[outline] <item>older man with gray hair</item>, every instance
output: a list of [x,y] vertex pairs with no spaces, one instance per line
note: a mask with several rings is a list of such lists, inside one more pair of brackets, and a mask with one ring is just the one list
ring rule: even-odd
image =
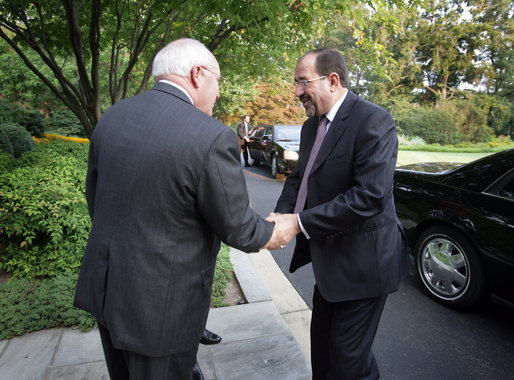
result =
[[182,39],[170,43],[156,55],[153,65],[154,87],[143,94],[120,101],[105,112],[95,129],[91,139],[86,187],[86,194],[92,226],[75,294],[75,306],[89,312],[97,319],[110,376],[114,379],[190,379],[208,314],[216,258],[221,241],[246,252],[258,251],[262,247],[273,248],[286,243],[292,236],[283,236],[279,229],[256,214],[250,207],[244,178],[240,167],[239,150],[235,133],[211,117],[212,109],[219,94],[220,69],[214,55],[200,42],[190,39]]

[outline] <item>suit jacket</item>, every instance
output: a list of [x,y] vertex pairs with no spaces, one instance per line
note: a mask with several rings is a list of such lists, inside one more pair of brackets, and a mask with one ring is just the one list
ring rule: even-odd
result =
[[[301,234],[297,236],[296,245],[290,268],[291,272],[311,261],[318,288],[325,299],[331,302],[336,302],[380,296],[398,289],[400,279],[406,267],[407,253],[402,227],[396,215],[393,197],[393,179],[397,155],[397,138],[394,121],[388,112],[376,105],[364,100],[349,91],[328,130],[309,176],[306,205],[304,211],[300,213],[300,219],[310,239]],[[317,130],[318,116],[307,119],[302,128],[298,165],[287,179],[275,210],[280,213],[288,213],[294,211],[297,195]]]
[[244,145],[246,144],[246,140],[245,142],[244,137],[249,137],[251,133],[252,130],[249,124],[248,125],[248,133],[246,133],[246,130],[245,125],[243,120],[238,126],[237,132],[238,138],[238,142],[240,146]]
[[273,224],[264,221],[250,207],[244,178],[240,167],[239,154],[235,133],[229,128],[195,108],[184,93],[169,84],[157,83],[152,89],[139,96],[123,100],[106,111],[96,127],[91,139],[86,187],[86,193],[92,226],[77,285],[74,305],[90,313],[110,331],[114,347],[148,356],[164,356],[189,350],[198,345],[208,314],[215,263],[221,240],[232,246],[247,252],[256,251],[266,243],[272,234]]

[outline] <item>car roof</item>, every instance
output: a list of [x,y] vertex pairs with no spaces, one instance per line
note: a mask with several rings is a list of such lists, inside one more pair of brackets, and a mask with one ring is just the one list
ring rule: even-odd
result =
[[455,163],[442,164],[440,163],[420,163],[400,166],[396,168],[396,172],[400,175],[428,178],[432,182],[439,182],[447,185],[479,192],[484,190],[503,175],[514,167],[514,149],[509,149],[504,151],[489,155],[465,164]]
[[509,149],[482,158],[463,165],[447,173],[443,182],[447,184],[469,189],[475,191],[482,191],[493,182],[503,175],[508,171],[514,167],[514,149]]

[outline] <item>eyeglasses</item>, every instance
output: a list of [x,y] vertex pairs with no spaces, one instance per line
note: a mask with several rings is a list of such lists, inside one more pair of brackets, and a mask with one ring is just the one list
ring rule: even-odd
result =
[[216,79],[218,82],[219,86],[221,86],[224,82],[225,84],[226,79],[219,74],[218,74],[211,70],[206,67],[202,66],[199,66],[203,69],[215,75]]
[[304,88],[308,88],[308,84],[313,81],[314,81],[326,78],[328,76],[324,75],[326,76],[322,76],[318,77],[308,80],[303,79],[303,80],[296,81],[296,79],[294,83],[297,88],[299,84],[300,85]]

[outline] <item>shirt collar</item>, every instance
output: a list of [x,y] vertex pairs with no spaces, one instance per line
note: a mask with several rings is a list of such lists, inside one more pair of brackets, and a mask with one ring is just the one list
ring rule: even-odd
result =
[[168,80],[163,79],[158,81],[164,83],[171,85],[175,87],[184,93],[189,99],[194,106],[194,104],[193,100],[191,97],[185,89],[181,86],[173,82]]
[[329,123],[331,123],[335,117],[341,105],[345,99],[348,93],[348,89],[341,97],[330,109],[325,115],[329,121]]

